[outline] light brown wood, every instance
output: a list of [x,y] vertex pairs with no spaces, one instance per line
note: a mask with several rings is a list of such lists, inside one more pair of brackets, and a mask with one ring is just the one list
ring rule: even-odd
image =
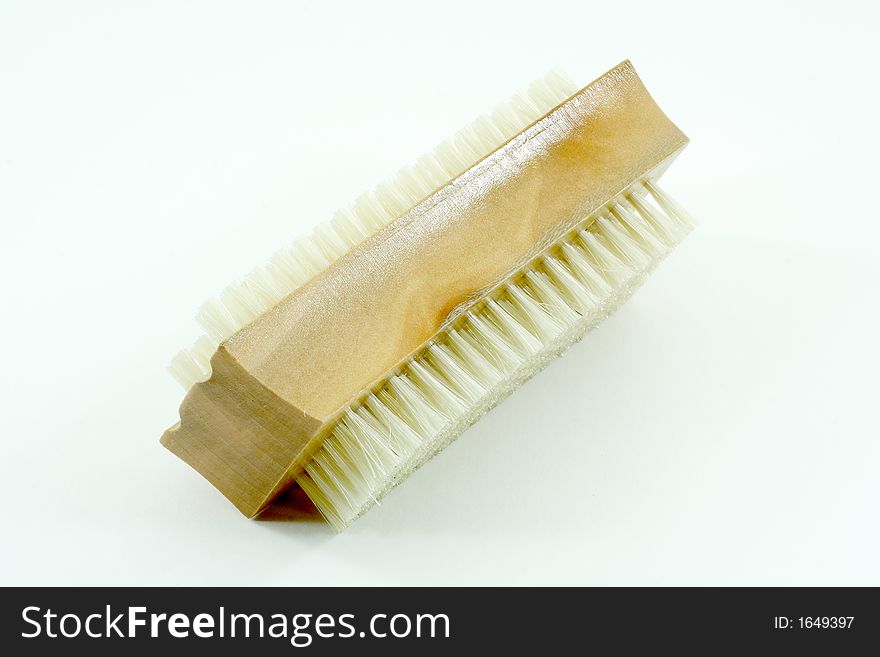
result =
[[212,379],[192,387],[181,406],[180,423],[166,432],[161,442],[205,476],[244,513],[253,517],[295,477],[341,412],[423,347],[443,326],[592,213],[650,171],[664,166],[688,141],[654,103],[629,62],[623,62],[347,254],[221,345],[212,359]]

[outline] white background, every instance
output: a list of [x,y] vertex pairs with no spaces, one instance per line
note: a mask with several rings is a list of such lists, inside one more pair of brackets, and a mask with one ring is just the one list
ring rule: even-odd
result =
[[[878,15],[873,2],[658,2],[442,3],[222,2],[3,2],[0,9],[0,256],[3,310],[0,325],[0,501],[0,584],[880,584],[880,447],[878,421],[880,235],[876,187],[878,140]],[[182,392],[164,369],[171,356],[199,334],[192,315],[203,300],[418,155],[557,64],[583,84],[629,57],[660,104],[693,140],[665,178],[665,185],[702,223],[620,312],[517,392],[344,534],[334,535],[322,524],[248,522],[202,478],[157,443],[174,420]]]

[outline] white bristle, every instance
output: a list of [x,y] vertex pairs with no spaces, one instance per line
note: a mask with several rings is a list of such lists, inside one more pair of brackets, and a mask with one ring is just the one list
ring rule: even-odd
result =
[[[275,254],[267,264],[255,270],[246,278],[227,287],[219,298],[205,304],[196,318],[213,342],[221,343],[346,253],[496,149],[577,91],[577,87],[561,73],[553,71],[494,111],[492,115],[479,117],[475,122],[438,146],[430,153],[418,159],[415,165],[402,169],[394,179],[359,197],[350,208],[339,211],[331,220],[316,227],[312,235],[298,239],[290,247]],[[174,376],[185,388],[210,376],[210,362],[192,351],[185,356],[177,355],[169,368]]]
[[204,304],[197,316],[197,319],[208,335],[213,338],[219,343],[231,335],[236,329],[236,323],[229,313],[225,306],[217,300],[210,300]]
[[600,274],[612,288],[625,286],[638,272],[621,260],[608,248],[598,232],[582,230],[578,236],[578,245],[587,257],[596,272]]
[[175,379],[179,381],[181,385],[187,389],[196,382],[203,381],[210,377],[211,371],[210,360],[217,346],[217,342],[205,335],[199,338],[190,349],[180,351],[171,362],[169,369]]
[[386,380],[362,405],[346,412],[296,481],[335,529],[343,529],[405,477],[458,436],[470,424],[561,351],[583,335],[614,310],[693,226],[691,220],[654,182],[644,181],[584,222],[587,228],[571,234],[526,268],[496,294],[469,310],[399,372]]

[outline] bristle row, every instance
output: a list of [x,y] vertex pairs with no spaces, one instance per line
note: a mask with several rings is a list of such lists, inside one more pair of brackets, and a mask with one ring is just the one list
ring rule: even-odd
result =
[[588,228],[574,232],[483,304],[466,312],[459,321],[355,408],[348,409],[296,481],[334,528],[343,529],[403,478],[446,445],[478,417],[613,311],[693,226],[688,216],[651,181],[644,181],[637,190],[611,202],[584,224]]
[[410,166],[401,170],[394,179],[359,197],[350,208],[341,210],[329,221],[319,225],[311,235],[298,239],[289,247],[278,252],[264,265],[254,270],[244,279],[228,286],[219,297],[206,303],[196,316],[205,333],[192,348],[179,352],[168,368],[185,390],[211,376],[210,358],[217,346],[327,267],[333,262],[499,147],[577,91],[577,87],[558,72],[552,72],[498,107],[490,116],[483,116]]

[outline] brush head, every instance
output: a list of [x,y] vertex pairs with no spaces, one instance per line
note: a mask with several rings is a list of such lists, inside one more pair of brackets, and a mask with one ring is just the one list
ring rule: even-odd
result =
[[[428,161],[421,183],[402,195],[397,187],[383,188],[360,205],[357,216],[370,221],[340,220],[335,229],[317,231],[298,270],[284,280],[295,289],[274,283],[274,268],[226,291],[222,304],[203,314],[220,343],[210,360],[210,379],[192,385],[181,408],[181,423],[164,434],[163,443],[200,471],[247,515],[254,515],[294,480],[298,482],[335,526],[344,526],[370,503],[614,307],[682,234],[686,221],[651,184],[688,141],[653,102],[628,61],[623,63],[511,136],[513,127],[497,119],[481,129],[504,143],[485,154],[492,142],[460,138],[455,149],[439,150],[440,172]],[[187,374],[207,375],[207,366],[195,359]],[[541,102],[558,103],[559,90],[550,89]],[[521,120],[538,110],[534,105],[518,114]],[[438,187],[423,198],[412,200],[432,184]],[[205,354],[211,342],[202,342],[196,349]],[[436,180],[455,171],[444,184]]]

